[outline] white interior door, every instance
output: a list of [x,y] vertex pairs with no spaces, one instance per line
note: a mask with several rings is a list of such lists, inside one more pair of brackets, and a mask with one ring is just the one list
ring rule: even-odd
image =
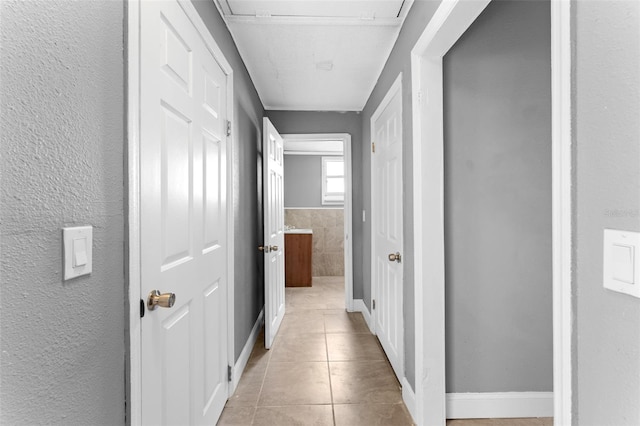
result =
[[372,229],[373,251],[372,269],[374,305],[373,313],[376,333],[398,378],[402,380],[404,355],[403,350],[403,267],[402,262],[403,240],[403,218],[402,141],[402,105],[400,80],[398,80],[385,98],[372,118],[372,133],[375,146],[372,156]]
[[268,118],[264,117],[263,122],[263,136],[264,228],[265,275],[265,346],[268,350],[272,345],[285,313],[284,241],[284,197],[283,174],[284,144],[282,138]]
[[141,24],[140,131],[141,203],[140,229],[141,237],[141,297],[146,301],[151,290],[175,294],[175,305],[147,310],[141,322],[142,423],[149,425],[172,425],[215,424],[225,404],[228,394],[227,367],[227,233],[226,157],[228,152],[226,130],[226,90],[227,78],[179,2],[175,1],[140,1]]

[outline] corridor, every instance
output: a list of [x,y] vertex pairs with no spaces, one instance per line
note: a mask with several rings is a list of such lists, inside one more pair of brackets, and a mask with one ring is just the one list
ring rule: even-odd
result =
[[401,388],[375,336],[371,334],[361,314],[344,312],[344,279],[340,277],[314,277],[312,288],[286,288],[286,314],[272,350],[264,350],[264,336],[260,335],[235,393],[226,404],[218,425],[399,425],[413,425],[412,420],[402,400]]
[[[330,425],[359,426],[401,426],[414,424],[402,400],[401,388],[375,336],[370,333],[361,313],[347,313],[344,309],[344,281],[342,277],[313,277],[313,287],[286,288],[286,314],[272,350],[265,350],[263,328],[234,395],[229,399],[218,423],[219,426],[277,425],[282,426]],[[489,419],[447,420],[447,426],[553,426],[553,418],[529,418],[525,419]]]

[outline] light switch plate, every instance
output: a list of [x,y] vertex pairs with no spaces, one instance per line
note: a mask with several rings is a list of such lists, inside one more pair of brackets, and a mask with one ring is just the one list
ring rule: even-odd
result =
[[604,234],[603,261],[603,280],[604,287],[610,290],[634,296],[640,298],[640,233],[636,232],[605,229]]
[[92,273],[92,226],[83,226],[81,227],[75,227],[63,228],[64,265],[64,280],[68,280],[80,276]]

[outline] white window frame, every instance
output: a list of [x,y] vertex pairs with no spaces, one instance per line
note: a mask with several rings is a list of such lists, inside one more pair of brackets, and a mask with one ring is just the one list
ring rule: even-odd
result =
[[344,180],[346,189],[346,182],[344,168],[343,169],[343,175],[335,175],[327,176],[327,168],[326,166],[328,162],[336,162],[337,159],[343,162],[343,168],[344,166],[344,156],[322,156],[322,205],[343,205],[345,201],[345,192],[339,193],[331,193],[327,192],[327,178],[336,178],[340,177]]

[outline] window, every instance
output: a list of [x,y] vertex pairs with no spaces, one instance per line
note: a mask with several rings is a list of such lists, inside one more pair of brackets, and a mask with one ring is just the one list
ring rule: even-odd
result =
[[344,204],[345,179],[344,178],[344,162],[343,157],[322,157],[322,204]]

